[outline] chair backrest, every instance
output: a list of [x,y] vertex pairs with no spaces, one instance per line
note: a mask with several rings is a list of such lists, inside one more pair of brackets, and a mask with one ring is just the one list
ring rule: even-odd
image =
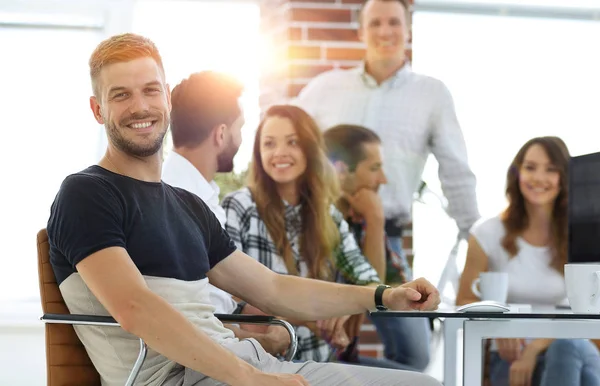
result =
[[[97,386],[101,384],[99,375],[92,363],[83,345],[76,334],[72,326],[67,324],[54,324],[46,323],[45,328],[47,376],[47,386]],[[46,230],[42,229],[37,236],[39,284],[43,313],[70,314],[60,292],[55,276],[50,263],[48,236]]]

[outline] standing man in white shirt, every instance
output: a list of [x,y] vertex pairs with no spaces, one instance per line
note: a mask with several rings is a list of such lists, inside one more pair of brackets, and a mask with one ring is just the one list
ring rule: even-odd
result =
[[476,197],[476,179],[469,166],[464,138],[458,123],[451,94],[444,84],[439,80],[412,72],[405,51],[409,36],[409,19],[408,2],[404,0],[366,0],[360,11],[358,36],[366,44],[366,56],[362,65],[354,69],[329,71],[316,77],[301,92],[294,102],[311,114],[323,130],[339,124],[354,124],[366,127],[376,132],[381,139],[384,161],[384,170],[389,182],[382,187],[380,192],[386,217],[386,232],[396,253],[406,260],[402,247],[402,225],[410,223],[413,195],[417,191],[428,155],[433,153],[439,164],[439,176],[444,194],[448,201],[448,212],[455,220],[462,235],[468,235],[469,228],[480,218]]
[[406,0],[368,0],[363,5],[360,15],[359,39],[366,44],[366,56],[362,66],[347,70],[333,70],[317,76],[301,92],[293,102],[311,114],[323,130],[339,124],[354,124],[366,127],[376,132],[382,140],[385,172],[389,182],[380,190],[386,217],[386,230],[388,235],[401,243],[401,226],[410,222],[413,197],[418,188],[423,170],[429,154],[433,154],[439,163],[439,174],[444,194],[448,200],[448,211],[455,220],[460,231],[465,234],[479,217],[475,190],[476,179],[469,166],[464,138],[457,120],[452,98],[446,86],[439,80],[412,72],[405,50],[409,34],[409,14]]
[[[241,129],[244,123],[244,114],[238,102],[244,88],[238,81],[224,74],[209,71],[192,74],[189,78],[184,80],[172,90],[171,97],[172,106],[170,127],[173,141],[173,149],[164,161],[162,173],[162,180],[170,185],[184,189],[200,197],[213,212],[224,228],[226,218],[225,210],[219,205],[219,187],[213,180],[216,172],[229,172],[233,170],[233,159],[237,152],[241,143]],[[241,329],[237,326],[227,325],[241,339],[251,337],[257,339],[266,350],[274,355],[282,353],[290,344],[288,332],[281,327],[271,326],[264,332],[253,332]],[[245,303],[237,304],[229,294],[209,284],[211,302],[216,308],[215,313],[228,314],[241,311]]]

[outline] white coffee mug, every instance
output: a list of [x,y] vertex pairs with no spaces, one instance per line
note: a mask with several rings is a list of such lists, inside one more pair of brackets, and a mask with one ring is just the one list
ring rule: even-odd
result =
[[596,314],[600,313],[600,264],[575,264],[565,264],[565,282],[567,295],[571,309],[575,313],[583,313]]
[[509,278],[507,272],[481,272],[478,278],[473,281],[471,289],[474,294],[482,300],[486,300],[495,301],[501,303],[506,303],[507,299]]

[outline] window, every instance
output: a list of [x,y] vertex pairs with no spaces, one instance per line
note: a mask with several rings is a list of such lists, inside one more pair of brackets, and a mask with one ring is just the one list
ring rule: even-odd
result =
[[47,224],[50,206],[64,177],[97,162],[100,155],[98,145],[102,132],[89,111],[88,97],[91,93],[87,62],[91,49],[98,43],[102,36],[98,30],[72,29],[0,28],[0,50],[3,58],[0,62],[0,81],[3,91],[0,95],[0,105],[2,109],[3,145],[0,154],[0,174],[2,178],[2,198],[0,202],[0,241],[2,248],[0,255],[0,301],[10,298],[35,298],[39,297],[35,234]]
[[46,226],[51,205],[63,179],[68,175],[97,162],[104,153],[106,145],[105,129],[94,120],[88,101],[91,91],[87,62],[94,47],[107,36],[131,30],[149,37],[156,43],[163,57],[168,82],[173,86],[193,72],[211,69],[227,72],[241,80],[246,86],[243,102],[247,122],[243,130],[243,143],[236,159],[236,171],[244,170],[250,158],[253,136],[258,123],[259,7],[255,3],[227,1],[131,1],[82,3],[74,0],[62,0],[48,4],[27,0],[10,0],[0,6],[0,83],[4,92],[0,94],[0,108],[2,112],[3,144],[0,154],[0,174],[3,178],[0,205],[0,302],[30,300],[37,304],[39,295],[35,238],[36,233]]
[[[247,122],[242,129],[242,143],[235,160],[235,172],[245,171],[251,158],[254,135],[259,119],[259,37],[259,26],[260,18],[259,7],[256,3],[228,1],[164,1],[156,0],[136,2],[133,24],[133,31],[148,37],[155,42],[161,53],[164,63],[167,81],[172,88],[192,73],[207,70],[213,70],[225,72],[235,77],[244,84],[245,90],[241,100]],[[171,149],[170,135],[167,139],[166,153]]]
[[[596,37],[600,36],[600,22],[557,18],[513,17],[456,13],[416,12],[414,16],[413,66],[416,71],[436,77],[444,81],[453,94],[459,119],[465,136],[471,165],[478,179],[477,193],[480,211],[484,217],[495,216],[505,207],[504,188],[507,168],[519,148],[530,138],[543,135],[557,135],[565,140],[572,155],[600,151],[600,144],[594,141],[600,122],[596,107],[600,98],[600,54],[594,47]],[[453,223],[445,218],[443,211],[415,205],[415,230],[416,270],[434,279],[440,274],[453,242],[455,233]],[[440,192],[437,176],[437,165],[432,157],[426,168],[424,178],[433,189]]]

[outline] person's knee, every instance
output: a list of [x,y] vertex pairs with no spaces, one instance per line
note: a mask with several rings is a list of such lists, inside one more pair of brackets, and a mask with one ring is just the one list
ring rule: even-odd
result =
[[410,347],[404,347],[404,349],[397,353],[394,358],[387,358],[397,362],[403,364],[410,366],[411,368],[421,372],[425,370],[429,364],[430,360],[430,355],[429,342],[423,342],[420,344],[415,344]]
[[592,353],[597,352],[592,343],[587,340],[581,339],[558,339],[551,343],[546,352],[546,360],[551,360],[555,358],[558,360],[562,360],[565,356],[574,357],[581,357]]
[[413,356],[410,359],[407,364],[412,367],[419,371],[424,371],[429,364],[430,360],[430,352],[427,343],[423,344],[422,349],[415,352]]

